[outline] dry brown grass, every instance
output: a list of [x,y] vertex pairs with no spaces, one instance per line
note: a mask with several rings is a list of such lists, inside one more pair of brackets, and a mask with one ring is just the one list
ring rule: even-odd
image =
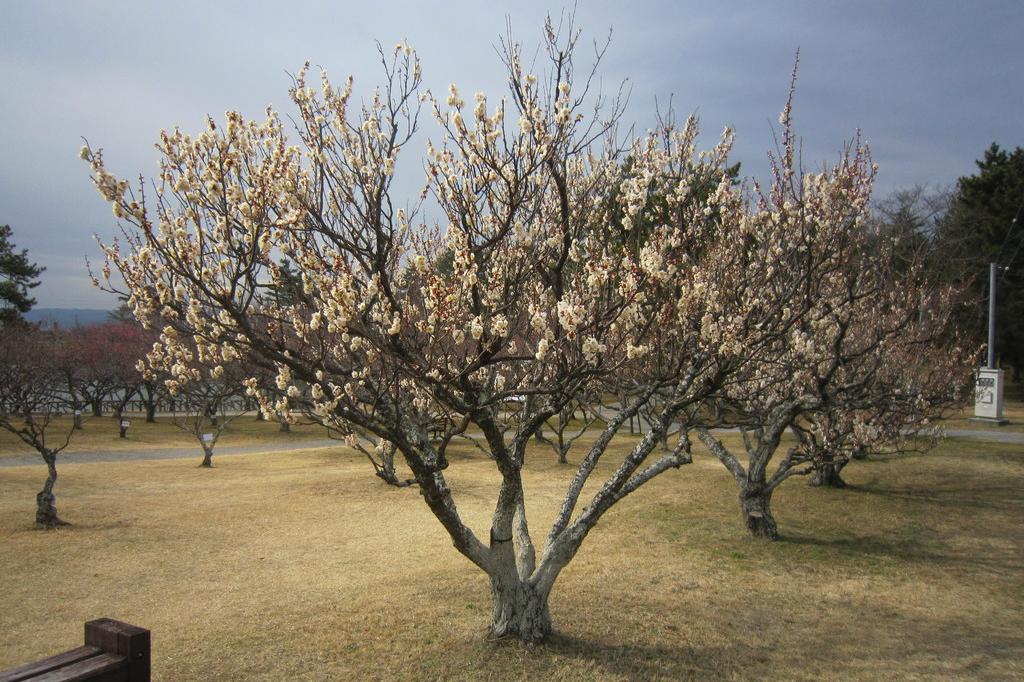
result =
[[[1021,523],[1024,454],[1012,446],[953,441],[926,455],[853,463],[844,474],[852,486],[844,491],[811,489],[800,480],[787,482],[775,499],[783,540],[770,544],[745,537],[739,523],[733,483],[718,463],[706,459],[658,479],[607,514],[556,585],[551,601],[557,636],[539,648],[485,641],[489,593],[483,575],[458,555],[415,491],[387,489],[358,457],[317,452],[231,457],[212,470],[199,470],[191,460],[63,465],[57,490],[59,510],[75,526],[50,533],[31,529],[33,497],[43,478],[42,467],[0,468],[0,569],[5,585],[0,601],[0,668],[79,645],[83,620],[107,615],[152,628],[155,680],[495,679],[606,680],[713,678],[837,679],[1013,678],[1024,675],[1024,527]],[[493,467],[469,454],[449,469],[462,512],[484,537],[495,491]],[[525,473],[534,532],[542,538],[570,471],[541,448]]]
[[1024,433],[1024,403],[1018,402],[1005,402],[1004,407],[1004,417],[1011,423],[1000,426],[995,426],[991,424],[973,422],[969,420],[974,416],[974,406],[972,405],[962,410],[951,418],[941,422],[942,426],[947,429],[990,430],[997,430],[1007,432]]
[[[130,425],[126,439],[119,438],[119,421],[108,415],[101,417],[91,417],[84,420],[83,429],[74,433],[65,454],[101,451],[133,451],[162,448],[199,447],[194,436],[176,427],[168,416],[160,416],[155,423],[146,423],[144,418],[129,417]],[[322,427],[314,425],[293,425],[290,433],[281,433],[277,422],[257,421],[252,414],[235,417],[225,429],[217,443],[218,447],[262,443],[288,443],[299,439],[326,438],[326,432]],[[35,452],[7,431],[0,430],[0,457],[15,455],[35,454]],[[47,432],[49,439],[62,442],[64,436],[71,425],[71,417],[56,420]]]

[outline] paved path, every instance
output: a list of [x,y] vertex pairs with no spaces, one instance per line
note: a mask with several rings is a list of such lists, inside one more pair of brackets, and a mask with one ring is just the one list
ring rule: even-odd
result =
[[[154,460],[194,458],[201,461],[202,452],[198,445],[194,447],[149,449],[137,451],[96,451],[62,454],[58,456],[58,464]],[[223,456],[294,451],[312,449],[339,448],[344,445],[341,441],[329,439],[310,439],[283,443],[268,443],[248,445],[222,446],[215,449],[214,458]],[[1024,433],[988,430],[950,429],[945,431],[948,437],[1024,445]],[[41,457],[27,454],[8,457],[0,457],[0,467],[33,465],[41,464]]]
[[[58,454],[57,465],[80,463],[131,461],[194,458],[199,462],[203,456],[202,450],[198,444],[193,447],[148,449],[135,451],[97,451]],[[214,460],[222,456],[294,451],[310,449],[339,448],[344,445],[341,441],[329,439],[311,439],[280,443],[267,443],[216,447],[214,451]],[[0,467],[42,464],[41,456],[26,454],[8,457],[0,457]]]
[[986,430],[960,429],[947,429],[944,433],[949,437],[1017,444],[1024,444],[1024,433],[1006,431]]

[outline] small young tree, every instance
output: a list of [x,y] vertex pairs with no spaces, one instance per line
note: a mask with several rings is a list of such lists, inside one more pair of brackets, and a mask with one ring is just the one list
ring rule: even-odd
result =
[[166,328],[144,360],[139,360],[137,369],[147,380],[162,383],[171,399],[172,411],[171,418],[174,426],[194,436],[202,449],[203,457],[200,466],[210,468],[216,444],[224,431],[235,418],[246,413],[245,387],[241,384],[244,376],[236,363],[226,362],[220,354],[210,355],[206,349],[201,350],[187,339],[180,338],[172,328]]
[[550,438],[544,435],[542,429],[538,427],[537,440],[552,448],[560,464],[568,464],[568,453],[576,442],[594,425],[598,418],[597,413],[591,408],[595,401],[585,396],[566,405],[554,417],[554,424],[548,423],[551,434]]
[[68,524],[58,517],[54,488],[57,478],[56,460],[59,453],[69,444],[74,428],[72,424],[56,421],[66,410],[67,403],[63,394],[63,379],[56,367],[56,357],[62,348],[55,341],[52,334],[16,322],[0,328],[0,427],[15,435],[24,443],[39,453],[47,467],[48,474],[42,490],[38,493],[35,518],[38,527],[51,528]]

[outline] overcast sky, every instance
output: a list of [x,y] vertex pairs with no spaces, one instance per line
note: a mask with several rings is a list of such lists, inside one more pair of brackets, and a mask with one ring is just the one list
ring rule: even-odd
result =
[[[12,225],[16,244],[47,269],[35,294],[39,307],[114,307],[116,300],[92,289],[85,272],[84,257],[98,258],[92,234],[108,237],[117,229],[112,214],[89,182],[87,165],[76,156],[83,137],[104,150],[109,168],[122,176],[152,175],[157,165],[153,144],[160,128],[200,129],[207,112],[219,118],[229,108],[257,117],[269,103],[285,110],[290,76],[305,60],[327,67],[336,83],[351,72],[358,97],[380,80],[374,41],[390,46],[405,37],[422,57],[425,84],[439,94],[455,81],[466,98],[479,89],[494,98],[503,91],[503,73],[494,48],[509,16],[516,38],[534,45],[546,12],[559,13],[565,5],[556,3],[412,2],[93,2],[4,2],[0,36],[0,222]],[[742,161],[744,173],[763,177],[774,123],[785,100],[794,54],[800,48],[801,61],[794,115],[803,143],[805,165],[813,167],[835,158],[844,141],[860,128],[880,165],[877,194],[920,183],[945,187],[975,170],[974,161],[993,140],[1006,147],[1024,146],[1024,4],[1023,0],[956,2],[893,0],[889,2],[591,2],[579,0],[576,22],[594,39],[614,33],[601,73],[607,89],[628,78],[633,89],[627,119],[646,129],[651,123],[656,96],[663,103],[671,94],[680,113],[699,113],[708,147],[727,123],[738,131],[733,160]],[[404,164],[419,168],[419,159],[408,153]],[[438,138],[428,117],[426,133]]]

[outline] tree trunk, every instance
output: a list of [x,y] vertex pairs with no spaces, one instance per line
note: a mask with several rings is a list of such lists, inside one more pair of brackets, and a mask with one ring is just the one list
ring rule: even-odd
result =
[[279,424],[279,432],[290,432],[290,424],[284,414],[278,414]]
[[823,462],[817,465],[813,474],[809,481],[809,485],[814,486],[841,488],[846,486],[845,481],[841,478],[840,473],[843,465],[833,462]]
[[155,423],[156,406],[155,403],[148,403],[146,406],[146,419],[145,419],[147,423]]
[[537,429],[534,434],[534,438],[537,443],[545,443],[547,442],[544,436],[543,423]]
[[47,450],[41,453],[48,469],[48,476],[43,488],[37,495],[36,525],[41,528],[50,529],[64,525],[69,525],[58,517],[55,505],[55,497],[53,490],[57,477],[56,464],[56,454]]
[[740,500],[742,516],[747,529],[753,536],[770,540],[776,540],[778,536],[777,526],[770,509],[771,493],[765,492],[763,486],[757,485],[746,485],[740,493]]
[[99,398],[91,402],[92,415],[95,417],[102,417],[102,402]]
[[501,576],[491,575],[492,618],[489,630],[493,638],[516,637],[527,643],[538,643],[546,639],[552,630],[547,594],[543,594],[530,585],[512,576],[503,580]]
[[200,466],[210,468],[212,467],[212,461],[213,449],[203,444],[204,457]]
[[394,455],[397,448],[392,444],[381,453],[381,460],[379,465],[374,461],[376,475],[388,484],[397,487],[407,487],[416,483],[415,478],[403,480],[398,478],[394,463]]
[[567,455],[569,448],[567,447],[560,447],[558,455],[558,464],[568,464]]
[[76,409],[74,412],[74,430],[83,430],[83,422],[82,417],[81,410]]

